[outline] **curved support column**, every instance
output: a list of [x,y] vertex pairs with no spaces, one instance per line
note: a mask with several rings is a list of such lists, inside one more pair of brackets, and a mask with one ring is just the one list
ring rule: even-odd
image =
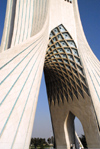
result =
[[16,46],[5,51],[0,54],[0,70],[1,68],[0,87],[0,148],[2,149],[6,148],[9,149],[13,148],[14,149],[28,149],[31,137],[33,126],[38,97],[40,85],[43,69],[48,39],[48,19],[47,19],[42,30],[36,35],[30,38],[27,42],[23,42],[23,43]]
[[65,116],[62,111],[61,109],[60,111],[61,107],[59,104],[59,106],[57,105],[54,106],[53,104],[50,109],[51,113],[53,127],[54,129],[55,139],[56,145],[56,149],[67,149],[66,139],[65,135],[64,124],[65,120]]
[[91,101],[93,105],[96,118],[97,124],[98,122],[98,128],[100,133],[100,62],[96,57],[90,47],[86,39],[82,26],[79,14],[78,6],[77,1],[78,0],[74,1],[73,2],[73,7],[75,19],[76,28],[77,44],[79,51],[79,52],[83,65],[86,77],[90,92],[91,96]]
[[[54,132],[56,140],[56,143],[57,149],[61,147],[59,146],[63,146],[65,148],[70,149],[71,144],[75,144],[76,143],[75,140],[74,122],[74,115],[79,118],[79,119],[82,124],[88,146],[88,148],[93,148],[91,149],[98,148],[96,149],[100,148],[100,139],[99,132],[97,126],[96,119],[95,121],[95,116],[94,114],[92,104],[90,107],[90,102],[84,102],[86,101],[80,98],[80,101],[75,101],[75,98],[74,101],[69,101],[69,103],[66,102],[66,100],[65,98],[64,103],[61,102],[53,104],[54,103],[50,104],[50,108],[52,120],[53,128],[54,128]],[[90,100],[87,98],[86,98],[86,99]],[[70,114],[71,112],[71,116]]]
[[64,127],[65,129],[65,135],[67,144],[67,148],[70,149],[71,144],[74,144],[75,146],[75,134],[74,121],[75,116],[70,112],[69,112],[65,121]]

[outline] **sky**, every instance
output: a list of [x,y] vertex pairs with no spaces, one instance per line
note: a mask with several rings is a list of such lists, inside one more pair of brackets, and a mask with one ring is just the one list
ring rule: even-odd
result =
[[[94,53],[100,61],[100,24],[100,0],[78,0],[79,8],[79,10],[83,27],[87,40],[90,46]],[[44,78],[44,74],[43,74],[41,82],[40,90],[39,95],[38,101],[35,118],[34,123],[34,125],[32,133],[32,137],[39,137],[46,138],[46,139],[51,136],[52,136],[53,132],[52,133],[52,128],[50,115],[48,101],[47,96],[45,83]],[[5,16],[6,6],[7,0],[0,0],[0,44],[1,42],[2,35],[4,24],[4,20]],[[83,132],[82,127],[78,119],[76,117],[75,122],[75,128],[79,136],[84,133]]]

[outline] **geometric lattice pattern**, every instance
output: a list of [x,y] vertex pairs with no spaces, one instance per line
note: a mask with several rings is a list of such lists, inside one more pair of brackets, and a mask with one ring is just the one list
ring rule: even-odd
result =
[[50,41],[48,47],[46,54],[45,60],[45,64],[44,68],[46,81],[48,94],[49,99],[50,103],[53,99],[54,103],[56,99],[59,101],[60,99],[63,103],[64,102],[64,98],[66,98],[68,102],[69,99],[73,100],[73,96],[75,96],[78,100],[78,92],[84,99],[84,93],[88,94],[89,97],[89,92],[85,77],[84,72],[80,58],[76,45],[74,41],[69,33],[64,27],[63,25],[59,25],[59,26],[55,28],[51,31],[49,41]]

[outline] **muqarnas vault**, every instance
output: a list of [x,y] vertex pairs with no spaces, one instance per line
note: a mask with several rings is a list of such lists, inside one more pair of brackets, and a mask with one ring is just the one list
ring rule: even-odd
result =
[[45,79],[47,90],[49,104],[52,123],[57,149],[70,149],[71,144],[75,144],[76,148],[77,148],[74,125],[74,120],[76,116],[81,121],[89,148],[93,149],[100,148],[100,63],[91,50],[86,40],[82,27],[78,10],[77,0],[39,0],[8,0],[7,3],[6,14],[4,28],[2,40],[0,48],[0,75],[0,115],[0,148],[2,149],[6,148],[21,149],[28,149],[29,147],[30,141],[34,120],[42,74],[44,69]]

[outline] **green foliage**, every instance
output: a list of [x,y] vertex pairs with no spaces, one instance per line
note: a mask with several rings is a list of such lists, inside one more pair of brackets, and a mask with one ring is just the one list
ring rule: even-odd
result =
[[41,138],[31,138],[31,144],[30,142],[31,147],[33,144],[35,148],[39,146],[41,149],[45,146],[47,145],[47,143],[44,137],[43,139]]
[[52,137],[47,139],[47,142],[50,144],[54,144],[54,137],[52,135]]
[[[31,142],[30,142],[30,149],[35,149],[35,148],[38,148],[38,149],[44,149],[45,147],[50,147],[51,146],[51,144],[54,144],[54,137],[53,136],[50,138],[47,139],[47,142],[46,142],[45,138],[31,138]],[[48,143],[47,142],[48,142]]]
[[80,138],[81,141],[83,146],[85,147],[83,148],[88,148],[87,145],[86,139],[85,136],[86,135],[82,135]]

